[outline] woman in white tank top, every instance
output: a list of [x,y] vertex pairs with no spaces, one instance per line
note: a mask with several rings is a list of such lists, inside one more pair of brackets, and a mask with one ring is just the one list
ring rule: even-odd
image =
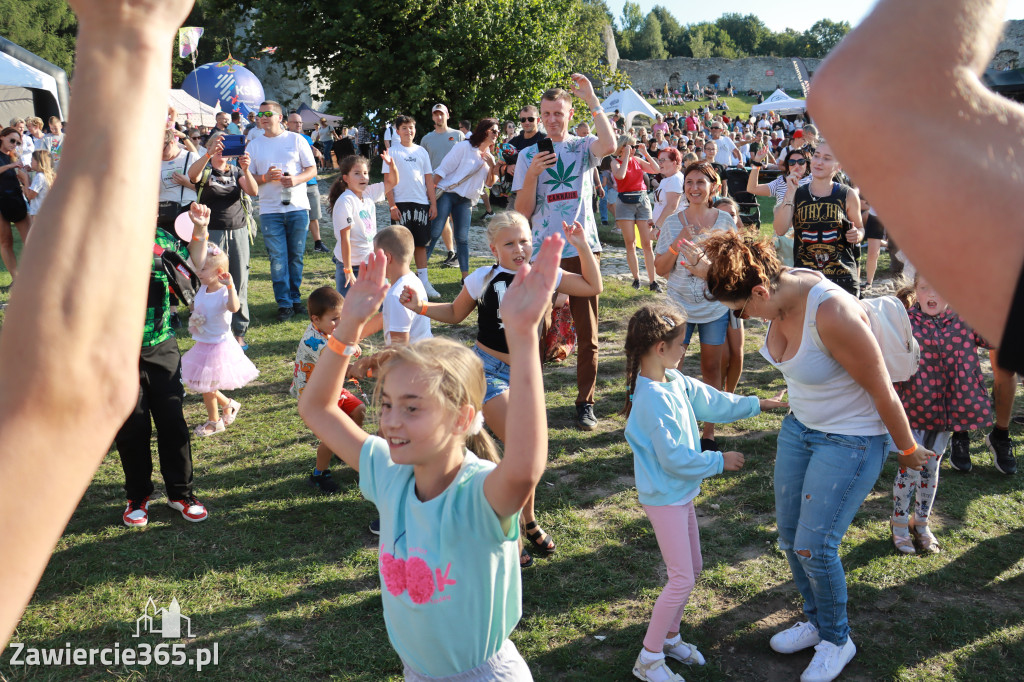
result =
[[[880,350],[858,300],[816,272],[782,267],[768,239],[731,232],[712,236],[699,247],[686,244],[682,253],[694,272],[705,277],[710,295],[731,309],[739,318],[758,317],[770,322],[761,354],[786,377],[792,410],[780,428],[774,478],[779,545],[786,555],[796,584],[803,597],[806,620],[773,636],[770,643],[775,652],[792,653],[814,645],[816,654],[800,679],[806,682],[833,680],[857,651],[849,635],[845,575],[837,551],[843,536],[880,473],[892,440],[900,451],[899,465],[918,469],[931,453],[915,443],[905,412],[891,383]],[[812,341],[811,329],[815,326],[827,353]]]

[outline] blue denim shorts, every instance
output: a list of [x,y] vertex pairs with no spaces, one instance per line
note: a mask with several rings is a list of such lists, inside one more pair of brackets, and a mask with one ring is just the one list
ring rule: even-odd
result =
[[687,323],[684,339],[684,344],[689,345],[693,332],[696,329],[699,335],[701,344],[714,345],[720,345],[725,343],[730,321],[731,312],[727,310],[723,316],[711,322],[705,323]]
[[474,345],[473,350],[482,361],[486,380],[486,392],[484,403],[509,390],[510,366]]

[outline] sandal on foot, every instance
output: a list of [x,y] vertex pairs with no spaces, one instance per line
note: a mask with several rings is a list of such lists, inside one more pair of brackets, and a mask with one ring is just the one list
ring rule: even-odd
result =
[[534,561],[534,560],[531,554],[524,547],[521,551],[520,556],[520,569],[531,567]]
[[902,554],[915,554],[916,551],[913,540],[909,534],[897,534],[895,528],[908,528],[908,523],[898,523],[891,520],[892,540],[897,550]]
[[240,403],[234,400],[230,400],[227,406],[224,407],[222,411],[222,420],[225,427],[230,426],[236,419],[240,407]]
[[225,430],[224,422],[222,419],[215,421],[209,420],[195,428],[194,432],[196,436],[203,437],[210,436]]
[[545,556],[550,556],[556,552],[556,546],[550,536],[545,533],[535,520],[525,524],[526,537],[535,548]]
[[915,523],[911,528],[911,532],[914,537],[916,547],[921,553],[932,554],[940,553],[941,549],[937,540],[927,525],[919,526]]

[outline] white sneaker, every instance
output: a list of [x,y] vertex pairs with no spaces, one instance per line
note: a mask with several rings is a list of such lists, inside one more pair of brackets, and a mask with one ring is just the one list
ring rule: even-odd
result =
[[424,286],[425,292],[428,298],[440,298],[441,294],[437,291],[433,287],[429,281],[425,281],[421,280]]
[[640,653],[634,665],[632,672],[635,677],[646,682],[685,682],[684,678],[673,672],[667,665],[664,658],[659,658],[649,663],[643,663],[643,652]]
[[845,666],[856,655],[856,646],[848,636],[847,642],[841,647],[824,640],[820,641],[815,647],[816,652],[809,665],[800,676],[800,682],[831,682],[841,673]]
[[666,657],[672,658],[687,665],[705,665],[706,661],[695,645],[680,641],[680,642],[672,646],[665,645],[663,650]]
[[816,645],[821,641],[818,630],[815,626],[806,621],[796,624],[790,628],[777,633],[770,639],[770,647],[777,652],[785,654],[794,653]]

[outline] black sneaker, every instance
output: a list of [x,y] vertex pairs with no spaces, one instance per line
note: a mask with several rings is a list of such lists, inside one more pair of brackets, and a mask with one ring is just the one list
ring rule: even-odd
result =
[[700,438],[700,447],[702,451],[720,451],[720,447],[715,439]]
[[659,283],[655,281],[650,283],[649,286],[650,291],[657,293],[663,293],[663,289]]
[[326,254],[330,254],[331,250],[326,247],[322,241],[316,241],[312,251],[319,252]]
[[1006,440],[998,439],[992,439],[991,433],[986,436],[985,441],[990,451],[993,453],[995,466],[997,470],[1004,474],[1010,475],[1015,474],[1017,467],[1012,439],[1008,438]]
[[639,290],[641,287],[640,280],[638,279],[634,279],[632,284],[632,288],[636,289],[634,290]]
[[963,472],[970,472],[973,467],[969,450],[970,446],[969,436],[967,432],[954,432],[951,441],[950,465],[956,470]]
[[598,421],[594,413],[592,404],[585,403],[576,405],[577,418],[576,423],[577,427],[586,431],[593,431],[597,425]]
[[317,489],[326,494],[332,494],[336,493],[340,490],[340,486],[333,479],[329,470],[327,470],[318,475],[311,474],[307,480],[307,485]]
[[280,323],[288,320],[292,318],[295,314],[294,308],[289,307],[280,307],[278,310],[277,319]]
[[379,536],[380,534],[380,522],[379,518],[372,520],[369,525],[369,529],[372,534]]
[[305,305],[301,302],[295,302],[292,307],[294,313],[300,315],[306,315],[306,309]]
[[441,265],[443,267],[456,267],[458,262],[458,258],[456,252],[452,251],[449,251],[448,254],[442,262]]

